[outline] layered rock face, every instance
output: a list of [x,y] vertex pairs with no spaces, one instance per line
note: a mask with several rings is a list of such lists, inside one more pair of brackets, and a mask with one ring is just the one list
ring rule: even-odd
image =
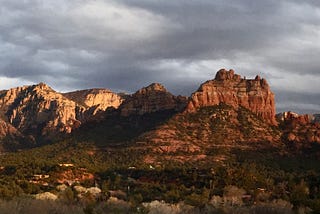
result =
[[89,121],[102,121],[105,117],[105,110],[110,107],[117,108],[123,101],[122,97],[105,89],[92,89],[73,92],[62,94],[55,91],[45,84],[41,83],[36,85],[19,87],[6,90],[0,91],[0,138],[1,146],[9,147],[13,150],[27,146],[33,146],[45,140],[53,140],[65,133],[70,133],[81,125]]
[[70,133],[73,128],[79,126],[80,122],[76,118],[77,112],[85,110],[72,101],[66,98],[61,94],[56,92],[46,85],[42,83],[37,85],[14,88],[7,91],[3,91],[0,95],[0,104],[1,116],[8,122],[23,133],[28,134],[47,135],[51,135],[57,132],[61,132]]
[[41,83],[37,85],[20,87],[0,92],[0,117],[2,118],[24,134],[42,136],[54,136],[58,133],[69,133],[74,129],[79,127],[81,123],[89,121],[103,118],[103,112],[109,107],[118,108],[123,101],[122,97],[105,89],[93,89],[78,91],[62,94],[55,91],[45,84]]
[[105,116],[104,112],[109,108],[119,109],[118,108],[124,100],[124,97],[110,91],[106,89],[88,89],[86,90],[81,90],[62,94],[65,95],[64,96],[82,106],[86,109],[78,112],[77,113],[77,119],[83,123],[91,121],[99,121],[103,120]]
[[180,96],[175,96],[168,92],[160,83],[154,83],[150,85],[141,89],[126,99],[120,107],[119,106],[121,116],[137,115],[141,115],[154,112],[167,110],[182,111],[186,104],[187,98]]
[[248,79],[243,78],[239,75],[235,74],[233,70],[228,70],[222,69],[217,72],[215,79],[203,83],[197,91],[192,94],[187,106],[186,112],[194,112],[200,107],[217,105],[223,103],[236,107],[241,106],[246,108],[264,119],[269,123],[275,125],[277,124],[275,117],[275,106],[274,95],[271,91],[266,79],[262,79],[258,76],[254,79]]
[[69,99],[74,101],[88,108],[92,107],[96,107],[95,108],[103,111],[110,107],[116,108],[117,109],[124,100],[121,96],[108,90],[104,89],[90,89],[86,90],[81,90],[62,94]]

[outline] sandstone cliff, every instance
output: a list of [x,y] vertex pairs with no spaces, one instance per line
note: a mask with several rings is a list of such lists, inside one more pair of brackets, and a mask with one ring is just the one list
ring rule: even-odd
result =
[[97,109],[105,111],[108,107],[118,108],[123,101],[124,100],[121,96],[106,89],[88,89],[86,90],[81,90],[62,94],[69,99],[74,101],[86,107],[87,108],[95,107]]
[[192,94],[187,106],[186,112],[195,112],[198,108],[206,106],[212,106],[224,103],[235,107],[242,106],[265,119],[269,123],[275,125],[277,124],[275,117],[275,107],[274,94],[272,93],[266,80],[262,79],[258,76],[254,79],[248,79],[243,78],[239,75],[235,74],[233,70],[228,70],[223,69],[217,72],[215,79],[203,83],[197,91]]
[[44,135],[53,135],[57,132],[61,132],[70,133],[73,128],[79,126],[80,122],[76,117],[77,112],[84,111],[84,107],[79,107],[75,102],[66,98],[61,94],[56,92],[45,84],[41,83],[37,85],[20,87],[4,91],[0,95],[0,109],[2,118],[11,124],[23,133],[27,134]]
[[54,136],[58,133],[69,133],[74,129],[79,127],[81,123],[93,120],[100,120],[104,118],[104,111],[109,107],[118,108],[123,101],[122,97],[105,89],[91,89],[78,91],[62,94],[55,91],[44,83],[41,83],[36,85],[19,87],[8,90],[0,91],[0,117],[8,123],[12,125],[21,132],[28,135],[30,134],[36,136],[45,136],[47,137]]
[[127,116],[135,114],[136,115],[142,115],[146,113],[150,113],[160,111],[168,110],[181,111],[185,107],[187,98],[180,96],[175,96],[168,92],[160,83],[154,83],[150,85],[139,90],[135,93],[126,99],[119,108],[121,116]]
[[77,112],[77,119],[84,123],[91,121],[102,121],[105,117],[105,112],[108,108],[112,108],[117,109],[124,100],[124,96],[114,93],[106,89],[89,89],[85,90],[81,90],[62,94],[65,95],[64,96],[80,105],[86,109]]

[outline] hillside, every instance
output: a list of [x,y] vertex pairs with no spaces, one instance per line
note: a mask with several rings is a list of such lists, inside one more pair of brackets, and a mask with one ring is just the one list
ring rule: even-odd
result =
[[[108,204],[112,197],[118,197],[134,210],[141,209],[141,202],[149,203],[155,200],[162,200],[171,204],[183,201],[188,205],[216,210],[221,206],[228,210],[237,209],[245,209],[244,213],[250,212],[246,209],[276,210],[281,214],[284,209],[283,204],[287,205],[286,212],[292,209],[307,206],[319,212],[318,190],[320,167],[317,157],[312,157],[301,154],[290,153],[288,147],[280,141],[281,131],[277,127],[264,123],[262,119],[246,109],[237,108],[222,104],[214,107],[202,107],[197,112],[190,114],[163,112],[126,117],[112,116],[121,120],[109,120],[81,127],[67,139],[53,144],[25,151],[0,156],[0,160],[2,164],[0,192],[2,197],[8,199],[26,194],[50,192],[58,195],[64,204],[93,205],[98,209],[101,203]],[[77,194],[78,185],[88,188],[98,186],[103,192],[94,200]],[[214,200],[231,196],[236,204],[230,207],[228,200],[219,205]],[[67,185],[65,192],[56,189],[63,184]],[[34,175],[44,175],[49,177],[36,179]],[[64,195],[71,192],[73,196],[66,199]],[[278,199],[284,200],[279,204],[273,203]],[[233,188],[235,192],[228,192],[228,188]],[[243,199],[245,194],[250,200]],[[71,165],[69,168],[63,164]],[[253,206],[261,206],[259,209]]]
[[141,146],[148,149],[150,154],[147,156],[146,161],[154,162],[158,159],[163,160],[163,159],[187,162],[202,161],[207,162],[224,160],[231,154],[237,151],[250,151],[277,150],[279,154],[285,151],[284,146],[280,139],[282,134],[278,128],[267,123],[257,116],[248,110],[242,107],[237,108],[223,104],[210,107],[202,107],[193,113],[181,113],[171,118],[162,125],[158,127],[154,130],[143,134],[137,140]]

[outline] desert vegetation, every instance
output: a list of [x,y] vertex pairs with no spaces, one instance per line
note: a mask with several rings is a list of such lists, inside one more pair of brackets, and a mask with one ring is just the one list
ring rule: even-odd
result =
[[[17,210],[16,213],[23,213],[34,212],[37,208],[60,213],[104,213],[147,212],[156,213],[160,210],[172,210],[177,213],[187,212],[194,213],[212,212],[221,213],[291,213],[298,210],[318,212],[320,208],[319,175],[319,166],[313,157],[268,156],[262,151],[246,151],[236,150],[232,151],[233,156],[221,162],[204,161],[199,163],[195,162],[164,161],[159,165],[145,163],[143,159],[144,152],[134,147],[129,147],[125,149],[97,149],[96,145],[88,142],[76,142],[72,139],[35,149],[8,154],[1,156],[0,188],[1,204],[1,210]],[[89,188],[96,188],[102,190],[95,193],[88,192]],[[221,150],[216,150],[214,155],[218,154]],[[34,175],[43,175],[38,178]]]

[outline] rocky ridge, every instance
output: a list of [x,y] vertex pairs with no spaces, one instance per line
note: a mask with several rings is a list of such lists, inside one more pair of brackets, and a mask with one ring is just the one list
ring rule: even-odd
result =
[[23,133],[28,134],[32,134],[49,135],[54,134],[57,132],[71,133],[72,129],[80,125],[80,121],[77,120],[76,115],[78,111],[84,111],[84,108],[80,107],[73,101],[66,98],[61,94],[56,92],[44,83],[40,83],[40,84],[15,88],[3,92],[0,96],[0,109],[2,118],[11,124]]
[[222,69],[217,72],[215,79],[203,83],[197,91],[192,94],[187,106],[186,112],[194,112],[200,107],[217,105],[223,103],[230,105],[236,108],[240,106],[244,107],[263,118],[271,124],[276,125],[277,123],[275,119],[275,106],[274,95],[271,91],[266,79],[262,79],[258,76],[254,79],[247,79],[243,78],[239,75],[235,74],[233,70],[228,70]]
[[294,143],[295,146],[304,147],[309,146],[313,143],[320,143],[320,124],[318,121],[316,116],[306,114],[304,115],[300,115],[294,112],[286,112],[275,115],[277,118],[283,131],[283,139],[287,142]]
[[62,94],[67,98],[84,107],[84,111],[82,110],[77,112],[77,119],[82,123],[91,122],[95,121],[95,122],[103,120],[105,116],[105,112],[108,108],[117,109],[125,99],[124,96],[114,93],[109,90],[105,89],[88,89],[84,90],[81,90]]
[[143,114],[166,110],[181,111],[183,110],[186,104],[187,98],[182,96],[174,96],[164,88],[164,86],[158,83],[154,83],[150,85],[139,90],[135,93],[126,99],[119,108],[121,116],[138,115],[143,115]]
[[[0,91],[0,138],[10,137],[31,136],[36,142],[38,137],[53,139],[61,133],[69,133],[88,122],[103,122],[110,125],[108,138],[122,139],[130,140],[150,130],[159,130],[148,134],[147,141],[156,145],[167,144],[181,141],[182,135],[187,136],[189,142],[184,141],[179,147],[193,150],[195,145],[215,143],[224,143],[229,145],[242,144],[247,142],[254,143],[260,141],[274,143],[280,141],[280,130],[283,142],[310,143],[315,142],[320,143],[319,115],[299,115],[292,112],[287,112],[277,116],[278,122],[276,121],[274,96],[266,80],[258,76],[254,79],[243,78],[232,70],[219,70],[214,79],[203,83],[195,93],[188,99],[182,96],[176,96],[167,91],[163,85],[155,83],[141,89],[131,95],[122,95],[114,93],[106,89],[90,89],[64,93],[58,93],[44,83],[30,86],[19,87],[8,90]],[[157,126],[169,120],[174,124],[172,130],[163,131],[166,126]],[[201,121],[194,119],[195,115],[202,118],[203,114],[209,116]],[[191,123],[196,120],[197,126]],[[107,132],[102,128],[100,133]],[[224,126],[216,126],[218,122]],[[123,136],[115,136],[119,133]],[[203,120],[208,122],[202,124]],[[133,123],[134,128],[130,129]],[[162,136],[167,136],[165,140]],[[219,136],[224,136],[221,140]],[[188,127],[186,131],[184,127]]]
[[54,137],[61,133],[70,133],[82,124],[88,121],[103,117],[103,112],[109,107],[117,108],[123,100],[120,96],[105,89],[95,89],[78,91],[62,94],[55,91],[43,82],[36,85],[19,87],[6,90],[0,92],[0,116],[6,123],[10,124],[22,133],[26,135],[43,136],[49,139]]
[[105,111],[107,108],[112,107],[116,109],[119,107],[124,100],[121,96],[106,89],[88,89],[86,90],[81,90],[62,94],[65,96],[65,97],[76,102],[77,103],[82,105],[88,108],[94,107],[95,109]]

